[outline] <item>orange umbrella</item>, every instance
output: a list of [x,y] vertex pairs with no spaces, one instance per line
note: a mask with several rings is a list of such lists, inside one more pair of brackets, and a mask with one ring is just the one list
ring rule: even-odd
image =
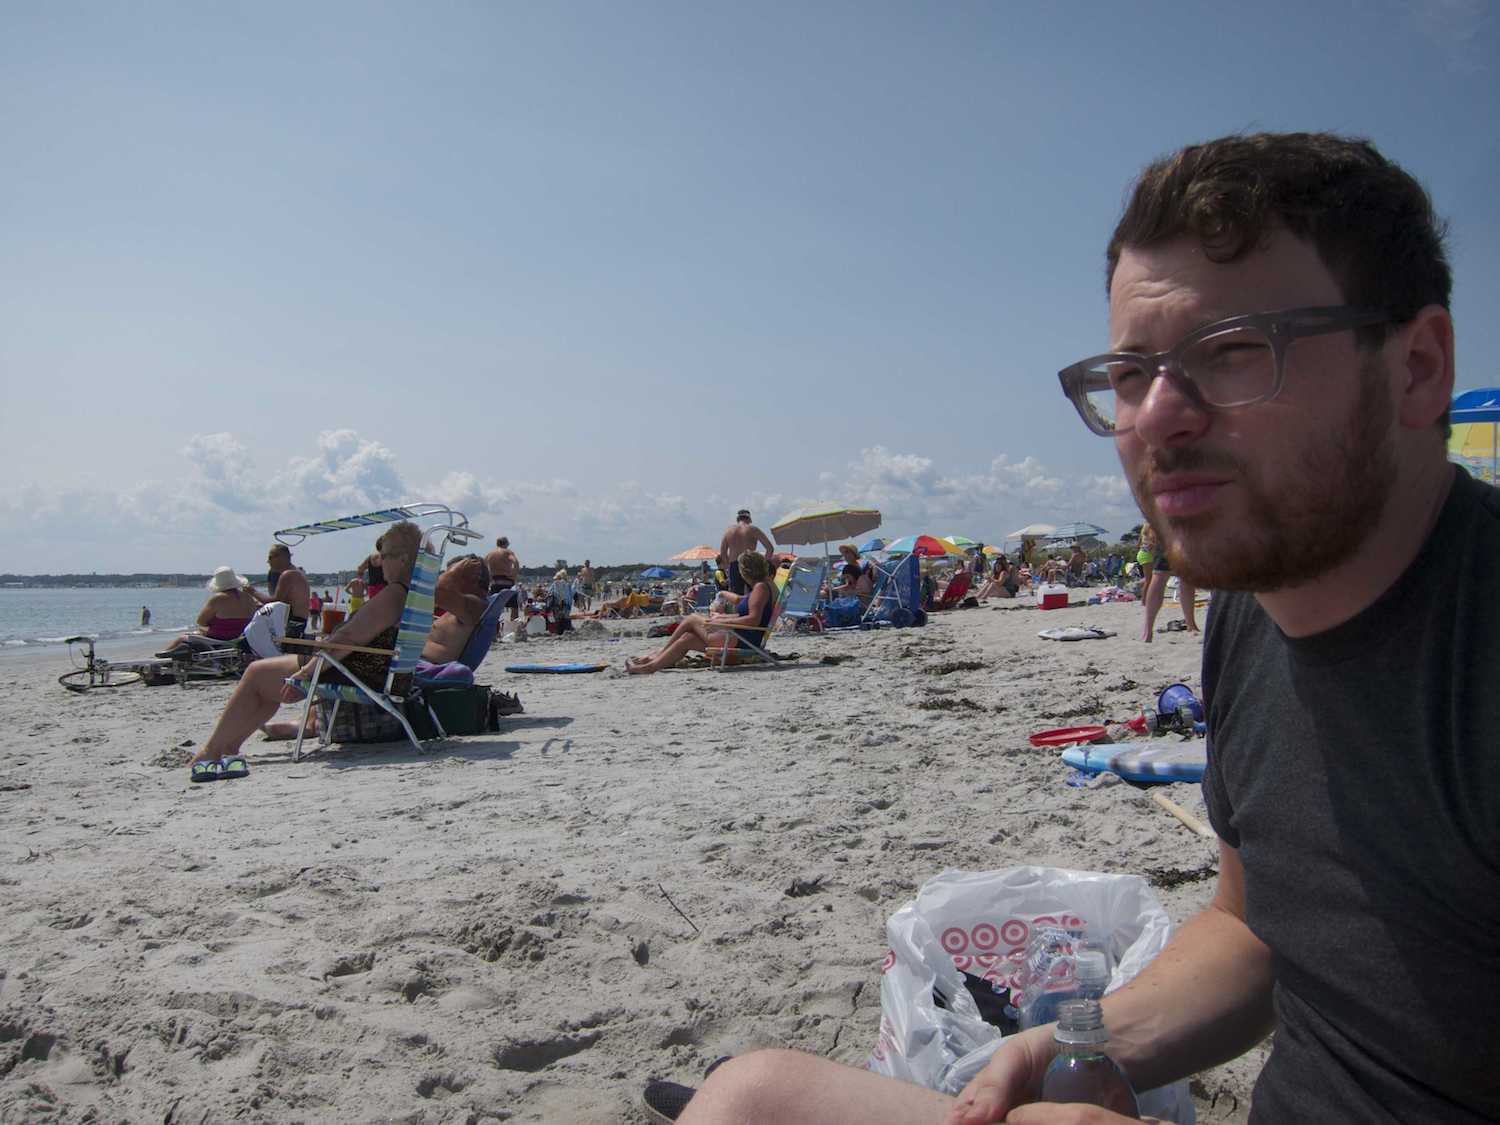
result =
[[718,552],[715,548],[705,545],[700,545],[688,549],[672,556],[668,561],[711,561],[717,558]]

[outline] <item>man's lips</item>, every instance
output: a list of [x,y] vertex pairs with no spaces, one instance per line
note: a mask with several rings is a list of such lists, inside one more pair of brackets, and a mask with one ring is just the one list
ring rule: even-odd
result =
[[1196,474],[1177,474],[1153,478],[1151,482],[1151,493],[1157,508],[1164,517],[1183,517],[1196,515],[1209,510],[1213,507],[1221,490],[1231,482],[1225,477]]

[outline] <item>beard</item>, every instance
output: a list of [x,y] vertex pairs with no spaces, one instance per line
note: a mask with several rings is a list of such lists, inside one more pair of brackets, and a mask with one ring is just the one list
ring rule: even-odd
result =
[[[1239,459],[1196,446],[1156,452],[1132,484],[1138,503],[1160,535],[1173,573],[1183,582],[1201,588],[1263,592],[1297,587],[1318,579],[1352,557],[1371,534],[1395,485],[1396,455],[1388,435],[1393,406],[1381,363],[1373,358],[1359,366],[1360,394],[1344,426],[1303,449],[1270,488]],[[1148,489],[1149,474],[1214,469],[1230,473],[1248,495],[1248,511],[1237,527],[1215,528],[1215,514],[1173,519],[1159,513]]]

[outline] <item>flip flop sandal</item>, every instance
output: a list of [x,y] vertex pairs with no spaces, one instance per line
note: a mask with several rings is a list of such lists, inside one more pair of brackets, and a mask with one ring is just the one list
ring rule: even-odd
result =
[[212,761],[199,761],[192,763],[190,778],[191,783],[201,783],[219,781],[223,775],[222,770],[223,766],[220,760]]
[[250,771],[247,762],[243,757],[237,755],[221,760],[220,779],[229,780],[247,777]]

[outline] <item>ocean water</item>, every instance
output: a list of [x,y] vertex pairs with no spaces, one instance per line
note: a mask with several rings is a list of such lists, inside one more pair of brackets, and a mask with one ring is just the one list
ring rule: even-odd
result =
[[[103,642],[135,638],[143,641],[158,634],[176,634],[190,630],[209,595],[207,589],[190,587],[128,588],[0,588],[0,648],[10,653],[31,650],[60,650],[66,637],[81,634],[95,635]],[[142,629],[140,622],[142,605],[151,608],[151,627]]]

